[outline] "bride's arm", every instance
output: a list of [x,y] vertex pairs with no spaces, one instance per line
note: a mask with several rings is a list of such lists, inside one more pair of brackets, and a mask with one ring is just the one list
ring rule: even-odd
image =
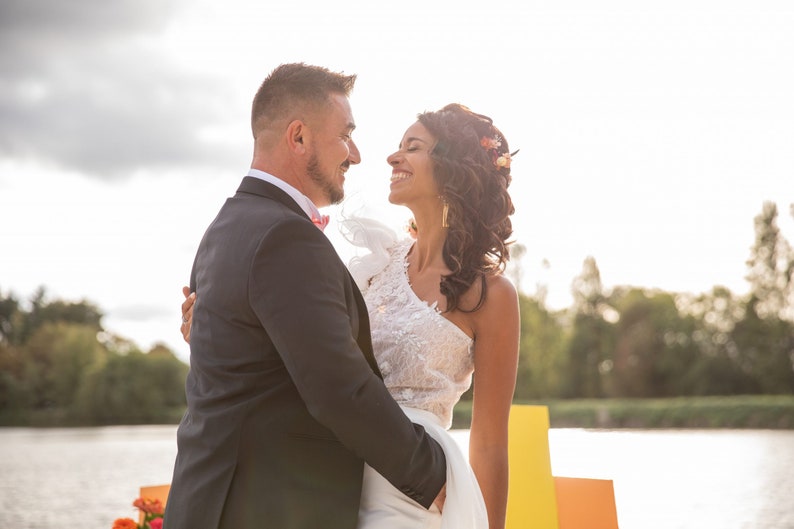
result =
[[508,488],[508,421],[516,380],[520,326],[517,291],[503,275],[488,279],[487,298],[481,309],[472,314],[472,322],[475,335],[474,358],[474,393],[469,448],[469,459],[483,493],[489,520],[489,529],[503,529],[505,524]]
[[183,286],[182,291],[185,298],[181,306],[182,314],[182,322],[180,329],[184,340],[188,343],[190,343],[190,330],[192,321],[193,307],[196,297],[195,293],[191,293],[189,286]]

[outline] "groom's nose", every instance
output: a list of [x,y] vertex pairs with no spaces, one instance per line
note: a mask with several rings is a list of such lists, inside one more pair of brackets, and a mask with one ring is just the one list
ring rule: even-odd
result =
[[360,152],[357,146],[352,139],[349,143],[349,148],[350,152],[348,160],[351,164],[359,164],[361,160]]

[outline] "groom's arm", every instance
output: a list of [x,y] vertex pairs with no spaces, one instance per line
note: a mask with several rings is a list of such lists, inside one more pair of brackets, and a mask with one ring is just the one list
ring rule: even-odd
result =
[[389,394],[381,379],[374,374],[355,341],[348,306],[356,306],[351,297],[353,287],[346,270],[326,237],[312,225],[297,217],[271,229],[262,240],[250,272],[249,295],[251,305],[272,340],[309,411],[316,420],[332,431],[345,446],[364,460],[402,492],[427,508],[434,502],[446,481],[446,463],[443,451],[422,427],[411,422]]

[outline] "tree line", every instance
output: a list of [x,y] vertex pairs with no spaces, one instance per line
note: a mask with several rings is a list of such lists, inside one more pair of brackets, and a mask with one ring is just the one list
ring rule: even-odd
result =
[[741,297],[720,285],[703,294],[675,293],[636,287],[619,286],[607,292],[602,285],[596,260],[592,257],[585,258],[581,272],[572,282],[573,305],[565,311],[551,312],[545,308],[542,296],[521,296],[522,329],[516,399],[568,398],[626,398],[758,394],[794,394],[794,251],[778,228],[778,208],[773,202],[766,202],[754,220],[755,240],[746,263],[749,292]]
[[[776,204],[767,202],[755,220],[755,239],[747,261],[748,294],[739,296],[720,285],[703,294],[679,293],[624,286],[605,291],[595,258],[586,257],[581,273],[572,280],[573,306],[554,312],[545,307],[542,291],[534,295],[520,294],[521,322],[520,362],[515,396],[517,400],[584,398],[630,398],[756,394],[794,394],[794,250],[778,229]],[[176,423],[185,407],[184,383],[188,367],[166,345],[156,345],[144,353],[134,342],[103,330],[101,310],[88,301],[47,300],[43,287],[26,303],[0,290],[0,425],[36,425]]]
[[172,423],[178,420],[186,405],[184,387],[188,367],[165,345],[156,345],[146,352],[140,350],[132,341],[105,331],[101,324],[102,314],[98,307],[87,301],[71,302],[60,300],[47,301],[45,289],[39,288],[25,308],[13,294],[0,295],[0,425],[29,425],[38,426]]

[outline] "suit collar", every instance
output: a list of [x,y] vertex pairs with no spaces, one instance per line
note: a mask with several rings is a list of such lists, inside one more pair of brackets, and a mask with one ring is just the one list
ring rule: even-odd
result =
[[249,171],[248,176],[258,178],[274,185],[289,195],[303,210],[311,219],[321,219],[322,215],[317,207],[312,200],[301,191],[288,182],[274,175],[258,169],[252,168]]
[[237,191],[239,193],[253,194],[274,200],[281,203],[293,211],[307,218],[311,219],[289,194],[270,183],[255,177],[247,176],[243,179]]

